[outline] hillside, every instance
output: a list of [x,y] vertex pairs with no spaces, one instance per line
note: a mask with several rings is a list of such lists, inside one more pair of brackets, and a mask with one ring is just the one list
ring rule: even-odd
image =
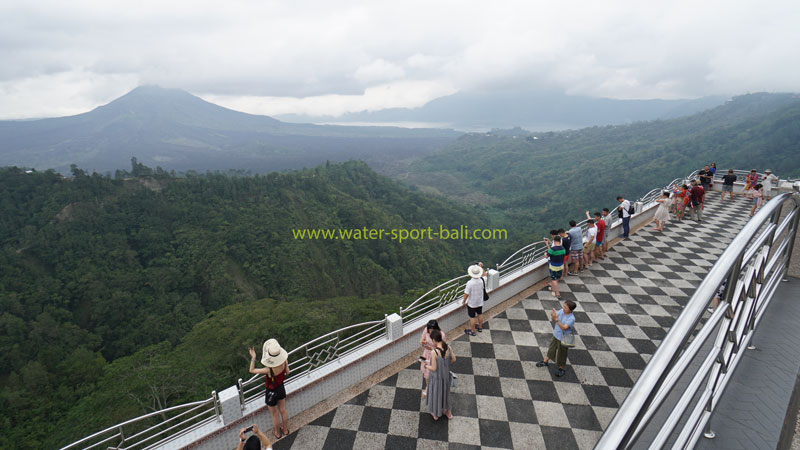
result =
[[347,127],[284,123],[269,117],[248,114],[220,107],[180,90],[147,86],[137,88],[110,103],[83,114],[67,117],[25,121],[0,121],[0,166],[32,167],[42,170],[50,168],[67,174],[72,163],[90,171],[110,172],[127,167],[131,157],[136,156],[143,163],[153,167],[159,166],[169,170],[221,170],[246,168],[255,173],[311,167],[330,161],[339,162],[354,159],[366,160],[375,166],[391,164],[396,160],[429,153],[454,139],[459,134],[449,130],[410,129],[386,127]]
[[450,127],[463,130],[482,130],[494,128],[510,128],[516,126],[532,130],[552,131],[570,128],[619,124],[658,119],[666,119],[689,115],[721,104],[726,100],[722,97],[707,97],[695,99],[663,100],[659,99],[639,100],[614,99],[569,95],[557,90],[538,88],[491,92],[462,92],[438,98],[418,108],[398,108],[350,113],[337,117],[290,115],[277,116],[283,120],[298,122],[333,123],[345,124],[353,122],[380,123],[395,123],[399,122],[436,124],[441,127]]
[[582,217],[585,209],[613,206],[616,195],[636,198],[656,186],[665,184],[681,174],[687,174],[707,163],[717,162],[719,168],[770,168],[781,177],[800,175],[800,98],[792,94],[754,94],[737,97],[723,105],[688,117],[620,126],[595,127],[561,132],[530,133],[520,129],[467,134],[440,152],[420,159],[391,175],[426,192],[436,193],[458,201],[480,205],[484,211],[523,234],[538,236],[555,224]]
[[[31,174],[16,168],[0,169],[0,378],[0,448],[55,448],[72,439],[145,412],[161,404],[205,397],[211,389],[224,388],[247,367],[239,363],[247,347],[275,335],[288,349],[333,328],[372,319],[411,301],[422,290],[462,272],[477,257],[486,258],[487,243],[474,241],[294,240],[293,228],[399,228],[485,226],[487,219],[479,213],[416,193],[358,163],[335,164],[297,172],[244,177],[214,174],[175,177],[133,161],[131,171],[113,179],[72,167],[74,177],[66,179],[52,171]],[[192,379],[160,397],[148,397],[148,377],[128,379],[124,367],[136,358],[169,362],[155,364],[155,372]],[[170,355],[189,344],[211,355],[226,355],[219,358],[195,358],[191,364]],[[248,304],[259,311],[244,321],[219,321],[226,313],[246,315]],[[218,340],[232,332],[235,338]],[[133,392],[119,395],[122,388]]]

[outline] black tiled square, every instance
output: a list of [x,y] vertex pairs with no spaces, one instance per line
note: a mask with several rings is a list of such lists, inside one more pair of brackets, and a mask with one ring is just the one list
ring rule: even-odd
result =
[[549,320],[549,316],[545,310],[533,309],[527,309],[525,310],[529,320]]
[[[634,281],[630,278],[620,278],[616,280],[620,285],[625,286],[637,286],[636,282]],[[629,271],[625,274],[631,273],[633,272]],[[638,278],[643,278],[643,276],[642,276]]]
[[615,353],[615,355],[621,363],[625,369],[632,369],[641,370],[645,368],[646,362],[642,359],[640,355],[635,353]]
[[[559,403],[560,401],[553,382],[536,380],[529,380],[527,381],[532,398],[538,401],[546,401]],[[553,369],[552,363],[550,367],[537,368],[543,371]]]
[[573,314],[577,323],[587,323],[591,322],[590,318],[589,317],[585,312],[579,310],[582,308],[582,303],[578,303],[576,306],[576,310]]
[[470,342],[471,352],[471,356],[475,358],[495,358],[494,348],[491,343],[480,343]]
[[602,293],[594,293],[593,295],[596,300],[600,303],[615,303],[616,301],[613,296],[612,294]]
[[365,405],[369,394],[368,390],[359,394],[348,401],[346,402],[347,404],[363,406]]
[[603,283],[595,277],[597,277],[596,271],[597,270],[591,269],[591,276],[587,275],[581,276],[580,278],[584,285],[598,285]]
[[590,336],[579,336],[587,350],[598,350],[609,351],[610,349],[603,338],[604,337]]
[[481,450],[481,446],[477,445],[472,445],[460,443],[456,443],[450,442],[448,445],[448,450]]
[[364,431],[380,433],[388,433],[391,413],[390,409],[371,407],[365,407],[362,416],[361,421],[358,427],[359,431]]
[[520,361],[510,360],[496,360],[499,372],[500,377],[511,378],[524,378],[524,372]]
[[652,340],[663,340],[667,333],[663,328],[659,327],[641,327],[642,331]]
[[389,386],[396,386],[397,381],[398,377],[398,373],[393,375],[384,380],[379,383],[380,385]]
[[513,448],[510,429],[508,422],[483,419],[479,419],[480,434],[481,442],[496,448]]
[[612,285],[606,285],[605,287],[608,292],[612,294],[623,294],[627,293],[627,288],[626,290],[624,286]]
[[596,406],[613,408],[617,408],[620,406],[607,386],[593,385],[581,385],[591,405]]
[[443,416],[436,420],[434,420],[430,413],[425,412],[420,415],[418,429],[418,438],[425,439],[447,442],[448,440],[448,419]]
[[654,316],[652,317],[661,327],[669,329],[673,324],[675,320],[675,318],[674,317],[664,316]]
[[494,330],[490,331],[491,335],[491,340],[493,344],[509,344],[513,345],[514,341],[512,335],[510,331],[503,331]]
[[502,397],[503,395],[499,378],[486,376],[479,376],[474,376],[475,390],[477,395],[482,395]]
[[[633,298],[637,304],[657,304],[657,302],[651,297],[643,295],[632,295]],[[655,280],[658,281],[664,281],[665,283],[669,283],[665,280]]]
[[454,373],[459,374],[466,374],[470,375],[473,374],[472,359],[471,357],[460,356],[456,355],[457,357],[456,362],[451,365],[451,369]]
[[[585,284],[581,283],[582,284],[569,284],[570,291],[573,292],[587,293],[589,291]],[[581,278],[582,282],[583,278]]]
[[519,320],[509,319],[509,326],[512,331],[519,331],[528,332],[532,331],[529,320]]
[[616,325],[636,325],[636,322],[627,314],[608,314],[609,316]]
[[396,409],[412,411],[419,411],[420,407],[420,390],[414,389],[396,388],[393,405],[393,409]]
[[579,307],[584,311],[589,312],[604,312],[604,310],[600,304],[595,302],[583,301]]
[[563,406],[570,424],[572,428],[598,431],[602,431],[602,428],[591,406],[583,405],[564,404]]
[[647,314],[644,309],[640,306],[635,304],[620,304],[620,305],[626,313],[630,314],[641,315],[647,315]]
[[329,449],[336,450],[340,449],[345,450],[352,450],[356,436],[356,431],[339,429],[335,428],[330,428],[324,443],[324,448]]
[[539,362],[542,358],[542,353],[539,347],[525,346],[517,346],[516,348],[520,358],[520,361],[534,361]]
[[624,336],[616,325],[604,324],[595,324],[595,328],[596,327],[603,337],[624,337]]
[[537,341],[538,345],[544,349],[548,348],[553,338],[553,337],[552,333],[534,333],[535,336]]
[[654,354],[657,347],[652,341],[643,339],[627,339],[630,343],[636,350],[640,354]]
[[665,295],[664,291],[658,287],[652,287],[644,286],[646,287],[642,287],[642,288],[647,294],[652,295]]
[[310,423],[310,425],[315,425],[325,427],[330,427],[336,412],[336,409],[332,410]]
[[678,272],[660,272],[660,274],[666,278],[668,280],[675,280],[682,279],[685,277]]
[[468,394],[456,393],[451,393],[451,406],[453,414],[465,417],[478,418],[478,413],[476,396]]
[[599,367],[604,379],[605,379],[608,386],[631,387],[633,386],[633,382],[627,372],[623,369],[613,368]]
[[386,440],[386,448],[394,450],[416,450],[417,446],[417,441],[415,438],[399,436],[388,434]]
[[546,449],[573,450],[580,450],[571,430],[567,428],[542,426],[540,427],[544,440]]
[[511,398],[505,398],[504,400],[509,422],[528,423],[534,424],[538,423],[532,401],[528,400]]
[[573,365],[595,366],[596,365],[590,354],[590,352],[584,349],[571,348],[568,352],[568,362]]

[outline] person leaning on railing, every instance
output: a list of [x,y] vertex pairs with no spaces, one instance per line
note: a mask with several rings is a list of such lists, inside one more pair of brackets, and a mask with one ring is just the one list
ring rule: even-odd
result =
[[[276,432],[280,430],[284,435],[289,435],[288,422],[288,415],[285,404],[286,394],[284,383],[285,379],[289,374],[288,359],[288,353],[281,347],[276,339],[268,339],[263,346],[263,354],[261,362],[265,367],[256,369],[255,364],[256,352],[252,347],[248,349],[251,357],[249,372],[253,374],[265,374],[265,401],[272,416],[273,422],[273,434],[278,440],[282,437]],[[284,423],[281,425],[281,418]]]
[[[254,424],[249,427],[240,429],[239,437],[240,441],[236,450],[272,450],[271,442],[267,436],[263,434],[256,424]],[[249,432],[254,433],[246,439],[245,436]]]

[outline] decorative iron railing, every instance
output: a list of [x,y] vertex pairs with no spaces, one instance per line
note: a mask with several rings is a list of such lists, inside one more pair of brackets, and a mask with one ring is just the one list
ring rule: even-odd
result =
[[[712,437],[713,433],[708,426],[710,418],[747,347],[789,264],[800,218],[800,195],[785,193],[766,203],[736,236],[702,282],[648,363],[594,449],[631,449],[656,413],[660,412],[667,398],[693,360],[699,359],[700,365],[683,391],[678,393],[677,403],[665,408],[666,418],[657,430],[655,438],[648,442],[650,449],[661,449],[672,439],[672,449],[692,449],[702,434]],[[724,296],[715,311],[700,328],[696,330],[707,307],[723,282],[727,283]],[[676,437],[674,431],[682,420],[686,420]],[[708,344],[713,335],[712,346]]]

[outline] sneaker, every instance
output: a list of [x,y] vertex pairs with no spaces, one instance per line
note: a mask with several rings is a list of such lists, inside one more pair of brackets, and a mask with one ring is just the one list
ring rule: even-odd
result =
[[578,274],[578,272],[568,272],[569,275],[577,276]]
[[712,307],[708,307],[707,310],[708,312],[713,314],[714,312],[714,308]]
[[565,370],[561,368],[560,368],[556,371],[555,376],[557,377],[561,377],[565,375]]
[[465,329],[464,331],[465,333],[466,334],[470,336],[476,336],[476,333],[469,329]]
[[542,361],[537,362],[536,365],[538,367],[544,367],[549,366],[549,363],[542,360]]

